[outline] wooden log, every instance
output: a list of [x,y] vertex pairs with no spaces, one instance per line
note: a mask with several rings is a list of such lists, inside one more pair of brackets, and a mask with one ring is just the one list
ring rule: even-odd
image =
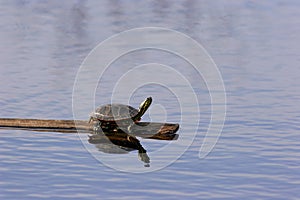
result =
[[[78,131],[82,132],[90,133],[93,129],[93,125],[83,120],[62,120],[40,119],[31,119],[9,118],[0,118],[0,127],[5,128],[14,128],[31,130],[42,131],[49,131],[70,132],[74,133]],[[168,140],[172,140],[177,139],[178,135],[174,133],[176,133],[179,128],[178,124],[167,123],[147,122],[137,122],[132,128],[131,135],[137,136],[145,138],[157,139]]]
[[92,130],[92,128],[90,124],[86,121],[76,120],[77,121],[71,120],[60,120],[40,119],[30,119],[10,118],[1,118],[0,121],[0,127],[21,128],[27,128],[48,129],[71,129],[76,130],[76,128],[80,130]]

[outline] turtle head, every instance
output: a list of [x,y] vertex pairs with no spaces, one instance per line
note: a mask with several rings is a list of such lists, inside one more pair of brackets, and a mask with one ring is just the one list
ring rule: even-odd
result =
[[147,98],[140,104],[138,118],[137,116],[138,120],[141,116],[145,115],[144,114],[150,106],[152,102],[152,97],[149,97]]

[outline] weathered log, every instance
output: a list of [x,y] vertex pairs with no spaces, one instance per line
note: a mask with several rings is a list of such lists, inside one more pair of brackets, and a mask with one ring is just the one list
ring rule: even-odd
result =
[[[40,119],[31,119],[9,118],[0,118],[0,127],[11,128],[26,129],[42,131],[48,131],[71,132],[77,132],[77,131],[90,133],[89,132],[93,131],[93,125],[83,120],[62,120]],[[146,138],[168,140],[172,140],[177,139],[178,135],[174,133],[176,133],[179,128],[178,124],[167,123],[147,122],[137,122],[132,128],[130,134],[136,136]]]
[[86,121],[76,120],[77,121],[71,120],[61,120],[41,119],[30,119],[10,118],[1,118],[0,121],[0,127],[20,128],[24,128],[51,129],[71,129],[76,130],[76,128],[79,130],[92,130],[92,128],[90,124]]

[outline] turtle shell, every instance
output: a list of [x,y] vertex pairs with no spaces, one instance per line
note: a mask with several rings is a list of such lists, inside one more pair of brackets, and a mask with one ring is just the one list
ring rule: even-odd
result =
[[101,121],[111,122],[115,121],[128,120],[133,118],[137,115],[139,111],[136,109],[128,105],[120,104],[106,104],[108,105],[104,105],[97,108],[94,113],[92,113],[91,117],[95,118]]

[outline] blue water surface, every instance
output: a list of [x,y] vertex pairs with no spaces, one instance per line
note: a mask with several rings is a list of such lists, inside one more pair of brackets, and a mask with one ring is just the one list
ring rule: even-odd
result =
[[[300,91],[300,58],[300,5],[298,1],[266,1],[262,2],[246,1],[185,1],[179,2],[159,1],[24,1],[15,0],[0,2],[0,43],[1,47],[0,60],[0,118],[8,118],[73,119],[72,104],[72,95],[75,79],[80,65],[91,50],[100,42],[117,33],[133,28],[151,26],[173,29],[186,34],[203,45],[220,70],[226,90],[227,100],[227,114],[225,124],[218,142],[211,153],[203,159],[199,159],[199,150],[209,126],[211,111],[210,97],[202,77],[194,72],[190,65],[174,56],[152,50],[139,52],[126,56],[114,64],[103,80],[103,84],[96,89],[96,104],[109,103],[112,89],[118,78],[118,73],[126,72],[128,66],[152,62],[169,64],[181,72],[193,85],[200,107],[200,121],[196,136],[189,148],[176,160],[161,169],[145,173],[123,172],[107,166],[95,158],[94,154],[106,157],[121,167],[130,162],[143,169],[144,165],[139,159],[136,150],[125,154],[108,154],[100,151],[93,145],[88,142],[88,135],[84,133],[77,134],[6,129],[0,129],[0,199],[273,199],[299,199],[300,179]],[[181,115],[175,95],[169,90],[158,85],[151,85],[136,90],[130,103],[138,108],[139,101],[150,94],[154,97],[153,109],[145,116],[144,120],[162,120],[179,123]],[[161,141],[138,138],[143,146],[147,150],[151,160],[150,168],[167,159],[165,155],[177,152],[165,152],[160,154],[157,150],[169,145],[175,149],[183,148],[182,138],[192,132],[193,123],[178,131],[179,137],[176,141]],[[190,118],[196,118],[195,105],[184,105]],[[181,87],[175,79],[173,87]],[[166,118],[160,116],[164,111],[168,113]],[[86,110],[87,120],[90,111]]]

